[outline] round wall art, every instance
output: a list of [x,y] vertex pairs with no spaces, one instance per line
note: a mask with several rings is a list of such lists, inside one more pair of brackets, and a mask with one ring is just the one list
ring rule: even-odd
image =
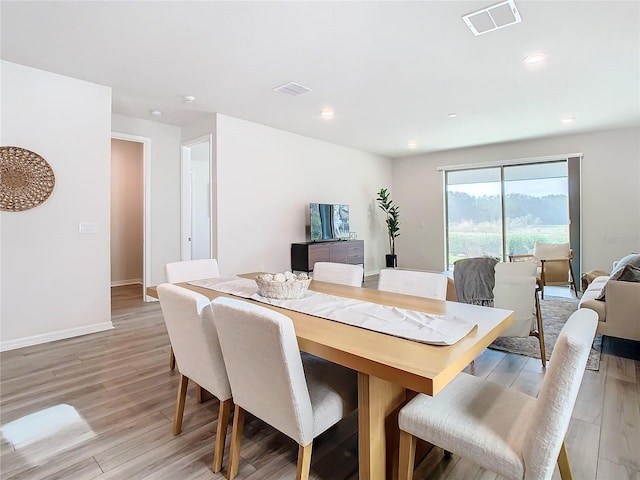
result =
[[45,159],[36,153],[23,148],[12,146],[1,146],[0,151],[0,210],[17,212],[33,208],[45,202],[51,194],[55,185],[55,176],[51,167]]

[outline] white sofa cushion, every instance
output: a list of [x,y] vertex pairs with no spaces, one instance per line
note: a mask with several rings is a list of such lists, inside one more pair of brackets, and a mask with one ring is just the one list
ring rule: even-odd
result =
[[583,294],[579,304],[579,308],[588,308],[595,311],[598,315],[599,321],[606,321],[606,305],[604,301],[596,300],[609,278],[608,276],[599,276],[601,277],[596,277]]

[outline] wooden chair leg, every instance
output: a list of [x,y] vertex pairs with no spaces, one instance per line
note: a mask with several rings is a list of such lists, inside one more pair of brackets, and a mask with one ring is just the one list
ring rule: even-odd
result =
[[541,312],[541,307],[537,292],[535,294],[535,305],[537,321],[538,331],[538,338],[540,347],[542,366],[546,369],[546,354],[544,336],[544,330]]
[[196,399],[198,403],[202,403],[203,402],[203,398],[202,387],[198,384],[196,384]]
[[574,291],[574,293],[578,298],[576,281],[574,276],[571,262],[569,262],[569,270],[571,279],[571,283]]
[[237,476],[239,464],[241,442],[244,425],[244,419],[245,413],[243,409],[237,405],[235,405],[234,414],[234,418],[232,430],[232,435],[230,447],[230,456],[227,480],[232,480]]
[[175,356],[172,347],[170,347],[170,359],[169,366],[171,370],[174,370],[176,365]]
[[313,441],[307,445],[299,445],[297,468],[296,480],[307,480],[309,479],[312,448]]
[[219,402],[218,420],[214,452],[213,467],[213,472],[217,473],[221,470],[224,452],[225,443],[230,414],[232,403],[232,399],[228,399]]
[[559,468],[560,474],[562,480],[572,480],[573,478],[571,469],[566,448],[565,442],[563,440],[559,454],[557,463]]
[[176,408],[174,418],[173,435],[178,435],[181,431],[186,397],[189,378],[181,374],[178,389]]
[[416,438],[412,435],[402,430],[400,431],[399,450],[399,459],[398,480],[413,480],[416,446]]

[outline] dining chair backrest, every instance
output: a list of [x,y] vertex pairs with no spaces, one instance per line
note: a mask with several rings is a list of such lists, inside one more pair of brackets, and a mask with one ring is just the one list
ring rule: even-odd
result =
[[562,442],[567,431],[595,334],[598,323],[597,313],[588,309],[579,309],[570,316],[561,331],[555,344],[552,358],[547,369],[543,383],[536,402],[534,411],[530,413],[535,420],[527,431],[522,450],[527,479],[551,478]]
[[175,285],[165,283],[157,287],[158,297],[180,373],[192,380],[221,400],[231,399],[231,390],[213,317],[213,312],[210,300],[201,294]]
[[536,261],[520,261],[518,262],[501,262],[496,264],[494,268],[496,283],[500,277],[530,277],[528,276],[537,277],[537,270],[538,266]]
[[178,283],[190,281],[199,280],[210,278],[216,278],[220,276],[217,259],[200,259],[198,260],[190,260],[167,263],[165,266],[165,274],[167,283]]
[[235,403],[301,444],[306,445],[312,441],[314,424],[313,411],[295,331],[291,319],[282,314],[248,302],[222,297],[214,301],[215,322],[218,330]]
[[382,269],[379,274],[378,289],[390,292],[423,297],[444,300],[446,299],[448,281],[446,276],[440,273],[393,269]]
[[493,290],[494,298],[494,307],[514,311],[514,318],[511,325],[499,335],[505,337],[510,336],[527,337],[535,327],[536,318],[535,314],[536,276],[500,277],[496,276],[496,282]]
[[361,265],[356,265],[339,263],[323,262],[316,262],[314,268],[312,277],[314,280],[351,286],[362,286],[364,270]]

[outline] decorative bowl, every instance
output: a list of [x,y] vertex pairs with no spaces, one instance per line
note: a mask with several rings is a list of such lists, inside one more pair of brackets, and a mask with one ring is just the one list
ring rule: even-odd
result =
[[303,297],[311,282],[307,274],[303,273],[296,275],[289,272],[274,274],[263,274],[258,276],[255,280],[258,287],[258,293],[263,297],[275,299],[298,299]]

